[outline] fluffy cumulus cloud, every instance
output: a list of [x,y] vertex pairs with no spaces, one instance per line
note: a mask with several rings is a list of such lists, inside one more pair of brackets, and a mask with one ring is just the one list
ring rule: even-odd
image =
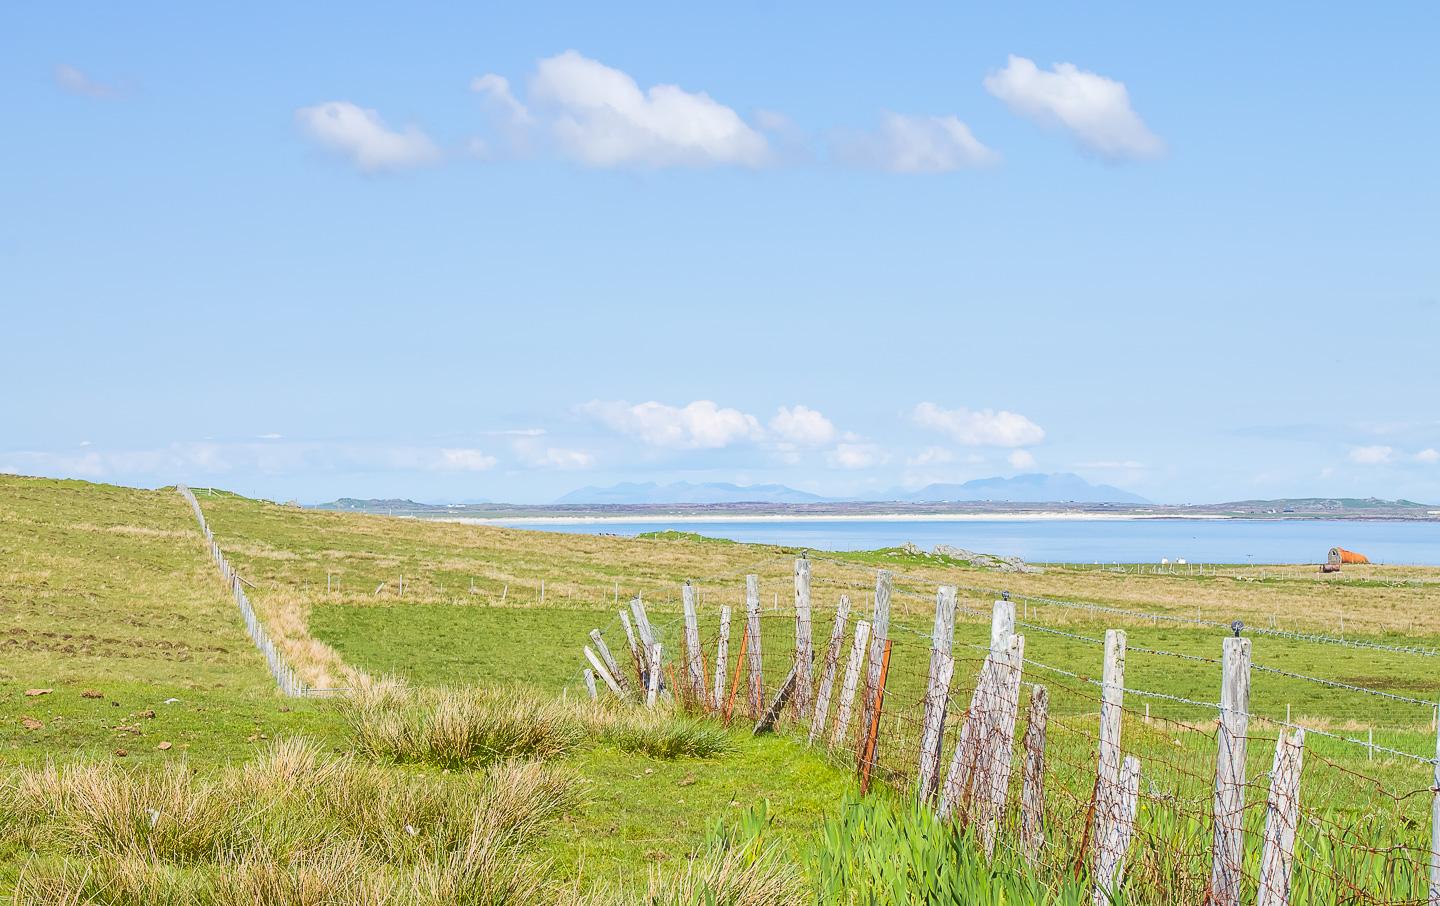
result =
[[1363,465],[1380,465],[1387,464],[1393,461],[1395,452],[1392,447],[1383,445],[1371,445],[1353,448],[1349,452],[1348,457],[1351,462]]
[[841,141],[838,149],[841,157],[853,164],[875,167],[897,173],[940,173],[997,163],[999,155],[976,138],[967,125],[954,116],[911,116],[887,111],[878,130],[849,137]]
[[855,470],[869,468],[888,461],[888,455],[877,445],[870,443],[856,443],[846,442],[839,444],[825,455],[829,464],[836,468]]
[[770,430],[780,441],[802,446],[821,446],[832,442],[837,436],[837,431],[833,423],[820,412],[803,405],[797,405],[792,407],[781,407],[769,423]]
[[440,150],[424,132],[413,126],[397,130],[390,128],[375,110],[361,107],[346,101],[332,101],[298,109],[294,115],[301,133],[321,147],[347,158],[359,169],[365,172],[395,171],[427,165],[438,161],[441,156]]
[[118,97],[120,92],[116,87],[91,77],[76,67],[66,64],[58,64],[54,70],[54,76],[57,84],[64,90],[72,94],[99,99],[108,99]]
[[635,437],[648,445],[677,449],[712,449],[725,447],[738,442],[760,440],[764,435],[764,429],[754,416],[732,408],[722,408],[712,401],[700,400],[678,407],[654,401],[631,405],[625,401],[608,401],[594,400],[578,407],[579,412],[620,433]]
[[490,73],[474,79],[471,87],[502,113],[508,127],[535,125],[544,130],[564,155],[592,167],[702,167],[723,165],[757,167],[771,162],[771,149],[765,136],[729,107],[703,92],[688,91],[674,84],[658,84],[644,89],[628,74],[571,50],[539,61],[524,103],[515,97],[506,78]]
[[931,402],[921,402],[912,412],[913,421],[922,427],[945,434],[957,443],[967,446],[1020,447],[1038,443],[1044,439],[1045,433],[1041,427],[1023,415],[1003,410],[998,411],[990,409],[972,410],[967,408],[945,409]]
[[1433,448],[1428,448],[1415,453],[1415,459],[1419,462],[1426,464],[1433,464],[1440,463],[1440,450]]
[[1011,54],[1005,67],[984,78],[985,89],[1009,106],[1015,113],[1047,126],[1060,126],[1070,131],[1082,146],[1103,157],[1114,160],[1155,158],[1165,153],[1165,143],[1150,130],[1132,107],[1125,84],[1068,63],[1058,63],[1049,70],[1042,70],[1031,60]]

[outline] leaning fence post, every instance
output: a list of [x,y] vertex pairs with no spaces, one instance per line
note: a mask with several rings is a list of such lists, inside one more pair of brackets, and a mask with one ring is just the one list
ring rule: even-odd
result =
[[618,685],[623,696],[629,694],[629,685],[598,629],[591,629],[590,636],[596,648],[606,667]]
[[647,677],[648,673],[645,666],[644,658],[641,654],[635,631],[628,613],[623,609],[619,611],[619,616],[626,635],[633,662],[637,673],[637,678],[642,690],[648,687]]
[[635,620],[635,628],[639,636],[641,644],[641,651],[645,658],[648,672],[657,672],[660,667],[659,663],[650,659],[653,647],[657,641],[645,607],[642,599],[638,595],[630,601],[630,608]]
[[758,576],[753,574],[746,577],[746,595],[749,672],[749,701],[751,718],[757,720],[761,715],[763,688],[763,663],[760,634],[761,607],[759,593]]
[[1217,740],[1218,748],[1214,801],[1214,834],[1210,897],[1214,906],[1239,906],[1243,863],[1243,823],[1246,740],[1248,723],[1251,641],[1247,638],[1232,637],[1223,640],[1222,682]]
[[1271,775],[1257,901],[1257,906],[1289,906],[1294,846],[1298,818],[1300,784],[1303,756],[1304,730],[1297,730],[1292,734],[1282,727],[1278,738]]
[[822,674],[815,702],[808,743],[812,745],[823,733],[828,713],[831,694],[836,674],[850,605],[848,595],[840,595],[830,639],[826,651]]
[[925,700],[925,709],[920,747],[917,785],[919,799],[926,802],[933,796],[936,790],[950,683],[953,675],[954,663],[952,652],[957,591],[956,587],[941,585],[937,592],[935,614],[932,635],[932,647]]
[[1022,779],[1020,836],[1020,849],[1026,860],[1032,864],[1036,862],[1045,844],[1044,761],[1048,716],[1048,692],[1043,685],[1033,685],[1031,689],[1026,731],[1023,740],[1025,755]]
[[877,679],[874,701],[870,709],[871,719],[866,737],[866,742],[861,751],[860,765],[862,773],[860,785],[860,791],[862,795],[868,792],[872,769],[874,765],[878,743],[878,731],[883,709],[886,682],[891,653],[891,640],[885,638],[883,647],[880,674]]
[[583,672],[584,680],[591,702],[598,700],[598,695],[595,676],[594,672],[589,668],[585,668]]
[[629,692],[624,691],[607,669],[604,663],[589,646],[584,646],[583,651],[587,659],[594,668],[596,672],[611,690],[619,697],[625,698]]
[[712,710],[720,710],[723,706],[725,688],[724,683],[726,669],[728,665],[728,653],[731,617],[731,608],[727,605],[723,605],[720,611],[720,625],[717,646],[717,657],[716,661]]
[[687,672],[691,694],[697,704],[703,704],[705,700],[705,683],[695,598],[695,589],[687,579],[682,589],[684,616]]
[[848,662],[837,709],[837,718],[831,739],[832,748],[845,742],[848,734],[852,707],[862,669],[870,631],[870,624],[863,619],[856,622],[855,627],[854,641]]
[[871,623],[868,668],[865,678],[860,725],[862,730],[870,725],[876,689],[879,681],[885,644],[888,637],[893,575],[889,570],[878,570],[877,575],[872,619]]
[[809,717],[813,688],[812,674],[813,650],[811,615],[810,562],[803,556],[795,562],[794,571],[796,623],[795,634],[795,651],[796,679],[793,697],[797,718]]

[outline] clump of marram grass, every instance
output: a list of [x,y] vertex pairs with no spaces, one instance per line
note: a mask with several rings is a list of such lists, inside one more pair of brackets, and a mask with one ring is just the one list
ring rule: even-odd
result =
[[[13,813],[24,816],[27,838],[41,855],[27,865],[16,885],[15,904],[171,904],[175,906],[288,906],[504,904],[547,901],[546,872],[527,855],[531,846],[557,818],[579,805],[580,780],[563,767],[532,761],[499,762],[486,771],[426,776],[328,754],[312,743],[282,739],[251,761],[201,782],[181,766],[122,768],[109,764],[60,769],[52,765],[18,773],[10,785],[20,800]],[[218,819],[218,828],[193,827],[194,840],[177,836],[155,804],[200,823]]]
[[517,758],[551,759],[572,751],[584,741],[585,732],[573,709],[558,700],[547,699],[527,690],[411,690],[392,686],[380,692],[367,692],[348,698],[341,706],[357,750],[368,757],[403,762],[421,762],[453,767],[474,767]]
[[716,846],[712,843],[682,865],[652,867],[647,884],[643,889],[606,885],[584,892],[572,890],[566,901],[579,906],[697,906],[798,906],[813,901],[799,866],[787,858],[778,846],[757,841],[734,847]]
[[614,745],[622,751],[643,754],[653,758],[672,759],[683,756],[704,758],[724,753],[731,747],[730,739],[726,731],[712,723],[663,711],[633,711],[619,716],[603,726],[599,735],[600,740]]

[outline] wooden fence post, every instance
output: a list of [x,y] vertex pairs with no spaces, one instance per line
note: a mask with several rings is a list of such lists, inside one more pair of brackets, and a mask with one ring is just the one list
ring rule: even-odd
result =
[[836,722],[831,739],[831,747],[843,744],[847,739],[852,707],[861,673],[870,631],[870,624],[863,619],[856,622],[854,640],[841,690]]
[[657,642],[642,599],[638,595],[630,601],[630,608],[635,620],[635,627],[641,643],[641,652],[644,657],[648,673],[658,671],[660,665],[650,659],[653,647]]
[[690,691],[697,705],[702,705],[705,701],[705,682],[695,597],[695,589],[687,579],[682,589],[685,628],[686,662]]
[[865,736],[866,741],[861,750],[860,764],[861,774],[860,791],[862,795],[868,792],[872,770],[875,763],[878,741],[878,732],[883,710],[885,689],[891,653],[891,640],[885,639],[883,648],[881,666],[875,690],[875,699],[871,708],[871,720]]
[[636,670],[639,686],[642,691],[648,688],[647,675],[644,659],[640,651],[638,641],[628,613],[622,609],[619,613],[620,620],[625,631],[633,662]]
[[1432,782],[1431,841],[1429,884],[1429,906],[1440,906],[1440,730],[1437,730],[1436,758]]
[[1048,716],[1048,692],[1043,685],[1033,685],[1031,689],[1030,701],[1027,713],[1027,726],[1023,741],[1025,756],[1022,779],[1020,838],[1020,849],[1026,860],[1032,864],[1036,862],[1045,845],[1044,761]]
[[992,607],[991,648],[982,665],[940,795],[938,814],[943,819],[959,816],[964,819],[968,814],[978,775],[985,771],[982,755],[995,713],[997,701],[998,662],[1009,649],[1009,638],[1013,634],[1014,618],[1014,603],[1008,600],[996,600]]
[[595,675],[593,671],[588,667],[583,670],[584,680],[591,702],[598,700],[598,694]]
[[712,710],[720,710],[723,706],[725,687],[724,683],[725,675],[728,664],[728,653],[731,617],[731,608],[727,605],[722,605],[720,613],[720,626],[717,644],[717,657],[716,661]]
[[654,709],[657,700],[661,677],[662,649],[661,644],[657,642],[650,646],[650,659],[651,669],[650,673],[647,700],[647,707]]
[[797,688],[798,671],[796,666],[792,666],[786,678],[771,704],[754,727],[752,735],[758,736],[771,731]]
[[1294,846],[1298,819],[1300,782],[1303,758],[1304,730],[1297,730],[1292,734],[1282,727],[1277,741],[1270,781],[1257,902],[1257,906],[1289,906]]
[[[865,678],[860,725],[863,731],[872,721],[872,711],[875,699],[875,691],[878,686],[886,640],[888,636],[893,580],[893,574],[887,570],[878,570],[877,575],[872,618],[871,622],[868,667]],[[857,758],[863,753],[857,750]]]
[[602,661],[589,646],[584,646],[583,651],[587,659],[594,668],[596,672],[611,690],[619,697],[624,698],[628,695],[609,672]]
[[760,633],[761,613],[761,604],[759,594],[758,576],[753,574],[746,577],[746,593],[749,681],[749,696],[750,718],[758,720],[761,714],[763,691],[763,662]]
[[[1107,630],[1105,638],[1099,736],[1097,777],[1093,818],[1089,831],[1094,849],[1094,864],[1097,880],[1106,878],[1102,868],[1115,862],[1110,847],[1114,830],[1120,819],[1121,796],[1120,779],[1121,758],[1120,749],[1123,710],[1126,634],[1123,630]],[[1108,902],[1108,894],[1104,893],[1103,884],[1097,883],[1094,902],[1098,905]]]
[[1119,890],[1124,859],[1132,838],[1137,810],[1140,768],[1138,758],[1129,756],[1124,759],[1117,778],[1112,819],[1099,843],[1096,876],[1096,885],[1092,901],[1095,906],[1107,906],[1113,902],[1115,893]]
[[828,714],[830,699],[836,674],[850,605],[848,594],[840,597],[830,639],[826,649],[825,659],[814,708],[808,740],[808,744],[813,745],[817,737],[822,736]]
[[937,592],[932,639],[932,647],[925,700],[925,709],[919,755],[917,787],[920,801],[929,801],[936,792],[950,683],[953,675],[954,663],[952,652],[957,592],[956,587],[941,585]]
[[617,663],[605,642],[598,628],[591,630],[590,636],[606,667],[620,688],[622,695],[628,695],[630,691],[628,682],[619,668]]
[[811,711],[813,650],[811,615],[810,562],[804,556],[795,562],[794,569],[796,623],[795,632],[795,652],[796,678],[793,698],[798,718],[805,719]]
[[1251,641],[1247,638],[1224,638],[1219,723],[1217,736],[1218,750],[1214,802],[1214,837],[1210,897],[1214,906],[1239,906],[1243,864],[1243,827],[1246,743],[1249,703]]
[[1012,767],[1014,735],[1024,661],[1025,636],[1016,634],[1009,637],[1007,652],[997,660],[995,689],[997,694],[984,750],[989,757],[982,760],[982,783],[978,785],[978,794],[982,803],[979,815],[986,857],[993,856],[996,837],[1006,808]]

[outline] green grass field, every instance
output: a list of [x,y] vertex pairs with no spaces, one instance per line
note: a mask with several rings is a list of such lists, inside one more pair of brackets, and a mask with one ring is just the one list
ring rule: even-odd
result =
[[[721,604],[737,612],[727,682],[738,652],[745,573],[761,576],[766,680],[777,682],[793,658],[792,571],[796,550],[713,541],[680,533],[640,539],[571,535],[300,510],[202,490],[198,495],[219,544],[252,587],[250,597],[297,670],[314,686],[340,689],[395,675],[414,688],[526,688],[582,706],[581,648],[591,627],[601,629],[617,657],[628,658],[616,610],[635,594],[643,595],[667,654],[680,651],[680,583],[697,582],[704,647],[711,654]],[[233,770],[277,738],[304,735],[332,754],[353,748],[335,701],[279,698],[202,543],[191,514],[174,490],[145,491],[0,476],[0,604],[6,657],[0,663],[0,756],[11,769],[32,769],[48,760],[146,765],[177,761],[206,776]],[[1152,575],[1054,567],[1039,575],[1002,575],[902,550],[818,556],[812,566],[817,645],[824,646],[838,596],[849,595],[855,616],[867,617],[877,566],[896,571],[892,660],[880,732],[879,777],[903,785],[914,772],[935,585],[944,582],[962,587],[953,701],[968,699],[989,633],[990,588],[1143,611],[1327,633],[1344,617],[1347,637],[1431,646],[1440,639],[1440,569],[1374,567],[1328,578],[1294,568],[1268,568],[1263,579],[1237,567],[1214,575]],[[569,896],[680,870],[765,803],[764,838],[789,862],[812,874],[855,776],[853,758],[806,747],[793,725],[756,740],[738,720],[723,755],[656,759],[599,739],[557,759],[583,792],[526,851],[547,883]],[[1101,638],[1108,627],[1129,633],[1126,686],[1164,696],[1127,696],[1124,738],[1151,787],[1205,808],[1213,779],[1213,710],[1176,699],[1212,702],[1218,698],[1218,665],[1222,635],[1218,630],[1030,603],[1019,608],[1030,666],[1026,678],[1052,690],[1051,798],[1058,831],[1092,784]],[[1428,836],[1429,792],[1429,766],[1315,733],[1308,740],[1303,802],[1323,819],[1408,844]],[[1280,718],[1348,738],[1425,755],[1435,750],[1431,708],[1260,671],[1254,672],[1248,774],[1263,781]],[[1435,658],[1256,635],[1254,664],[1431,701],[1440,693]],[[88,855],[31,832],[0,838],[0,891],[22,877],[37,839],[45,866]],[[1171,828],[1158,801],[1146,803],[1142,847],[1195,847],[1205,828]],[[1184,867],[1137,857],[1134,872],[1198,876],[1199,855],[1189,852]],[[429,774],[425,765],[378,765],[398,777]],[[1336,858],[1326,863],[1355,874],[1376,869]],[[1305,846],[1325,843],[1313,828]],[[1311,888],[1325,902],[1318,874]]]

